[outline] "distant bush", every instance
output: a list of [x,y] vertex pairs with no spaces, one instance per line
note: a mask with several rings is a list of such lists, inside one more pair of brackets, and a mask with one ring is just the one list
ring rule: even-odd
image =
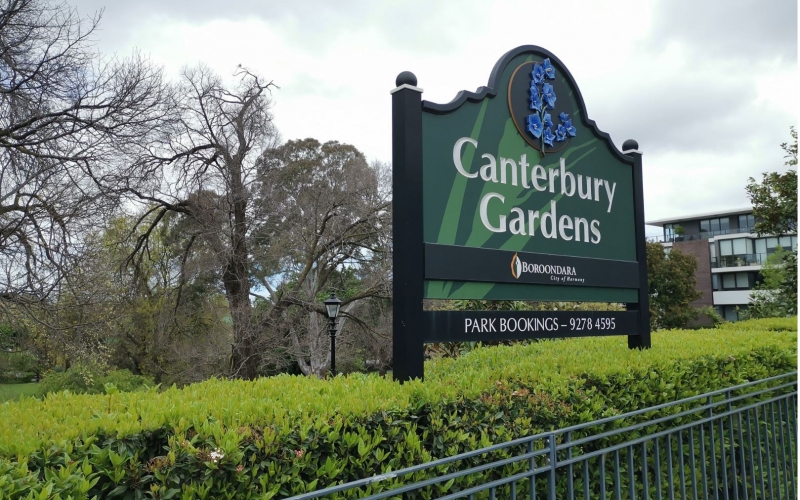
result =
[[726,321],[717,311],[713,306],[706,306],[698,309],[699,314],[706,317],[709,322],[711,327],[716,328],[726,322]]
[[37,375],[38,360],[35,356],[27,352],[0,352],[0,383],[24,383],[31,382]]
[[[692,331],[673,330],[654,332],[652,350],[630,350],[625,337],[581,338],[475,349],[459,358],[440,358],[426,364],[426,380],[399,384],[382,377],[358,374],[325,380],[285,375],[251,381],[210,380],[180,389],[117,394],[112,389],[101,395],[52,394],[42,401],[28,399],[0,406],[0,498],[116,498],[280,498],[390,471],[548,430],[595,420],[797,370],[797,319],[731,323],[719,329]],[[364,494],[426,477],[422,472],[369,485]],[[460,480],[452,488],[463,488],[487,478],[478,472]],[[503,473],[518,473],[524,465],[516,464]],[[435,491],[433,497],[448,494],[446,485]]]
[[38,396],[44,396],[50,393],[58,393],[66,390],[75,394],[102,394],[106,392],[106,384],[112,384],[119,392],[130,392],[154,386],[155,384],[152,378],[133,374],[127,370],[115,370],[104,373],[99,367],[89,364],[78,364],[65,371],[47,373],[42,379],[39,385]]

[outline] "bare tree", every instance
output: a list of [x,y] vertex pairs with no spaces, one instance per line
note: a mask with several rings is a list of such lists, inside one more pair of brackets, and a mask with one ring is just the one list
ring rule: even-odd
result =
[[260,357],[256,344],[260,329],[253,321],[250,279],[250,245],[252,219],[260,217],[252,200],[257,160],[262,152],[275,144],[277,137],[270,111],[270,89],[275,86],[243,68],[237,69],[238,84],[229,90],[218,76],[205,67],[184,70],[177,97],[177,114],[170,131],[161,141],[151,143],[141,149],[131,171],[107,184],[116,192],[125,192],[129,200],[146,204],[147,208],[135,224],[135,229],[144,228],[137,237],[131,260],[135,264],[143,262],[153,232],[169,213],[181,214],[184,219],[184,263],[191,254],[204,253],[214,267],[228,304],[233,328],[233,342],[231,356],[231,376],[253,378],[259,373]]
[[[230,376],[254,379],[267,365],[278,366],[286,353],[296,358],[305,373],[321,375],[329,364],[324,325],[319,324],[322,306],[318,299],[332,275],[347,268],[358,269],[363,287],[345,298],[344,317],[359,321],[351,312],[360,299],[387,294],[386,240],[390,223],[388,193],[378,185],[378,170],[369,167],[362,154],[351,146],[313,141],[292,141],[280,147],[270,111],[270,91],[275,85],[240,67],[236,72],[237,84],[231,89],[205,67],[184,70],[178,92],[176,114],[170,133],[140,149],[132,170],[116,178],[106,177],[108,188],[146,207],[130,232],[136,241],[129,261],[136,267],[144,264],[152,238],[169,213],[182,217],[183,264],[201,259],[214,269],[214,275],[227,300],[233,332]],[[297,329],[297,311],[307,318]],[[252,303],[260,297],[262,306],[256,311]]]
[[43,304],[66,285],[64,279],[74,267],[86,231],[116,205],[98,189],[98,180],[112,174],[119,166],[118,161],[133,141],[145,141],[158,132],[170,105],[169,88],[164,84],[161,73],[138,54],[127,60],[104,59],[92,49],[92,36],[101,16],[81,20],[76,11],[63,4],[51,5],[43,0],[3,0],[0,12],[0,273],[0,304]]

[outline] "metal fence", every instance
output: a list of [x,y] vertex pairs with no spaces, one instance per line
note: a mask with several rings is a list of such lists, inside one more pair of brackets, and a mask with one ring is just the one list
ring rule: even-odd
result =
[[797,373],[790,373],[546,433],[540,434],[297,496],[291,500],[326,498],[421,499],[605,499],[781,500],[797,498]]

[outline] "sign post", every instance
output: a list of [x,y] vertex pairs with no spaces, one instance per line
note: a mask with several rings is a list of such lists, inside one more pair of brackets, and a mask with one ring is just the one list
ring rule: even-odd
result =
[[397,88],[392,91],[392,115],[393,169],[392,173],[393,199],[393,354],[394,363],[393,374],[395,380],[405,381],[414,378],[423,378],[423,350],[424,338],[422,320],[423,288],[423,277],[421,267],[424,253],[422,244],[423,230],[422,191],[422,122],[421,89],[416,87],[417,79],[411,72],[403,72],[396,79]]
[[[393,116],[394,378],[401,381],[423,377],[423,347],[426,342],[468,341],[608,335],[627,335],[630,348],[650,347],[641,158],[636,141],[626,141],[621,152],[587,115],[581,94],[567,68],[551,53],[537,46],[522,46],[508,52],[495,65],[487,86],[472,92],[461,91],[451,103],[440,104],[422,101],[416,78],[410,71],[399,74],[392,95]],[[451,299],[614,302],[627,304],[627,311],[603,312],[575,312],[422,311],[424,299]]]

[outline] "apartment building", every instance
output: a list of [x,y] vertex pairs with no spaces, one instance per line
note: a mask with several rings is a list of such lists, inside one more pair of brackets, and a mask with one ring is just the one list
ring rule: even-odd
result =
[[761,279],[760,271],[768,256],[776,252],[778,248],[797,250],[797,235],[767,235],[759,237],[754,231],[755,220],[752,207],[738,209],[650,221],[645,224],[662,228],[662,235],[648,238],[648,241],[661,243],[667,252],[677,248],[684,253],[696,255],[698,262],[696,276],[697,288],[702,294],[701,298],[691,304],[697,307],[713,306],[721,316],[730,321],[738,320],[737,308],[741,311],[748,307],[751,291]]

